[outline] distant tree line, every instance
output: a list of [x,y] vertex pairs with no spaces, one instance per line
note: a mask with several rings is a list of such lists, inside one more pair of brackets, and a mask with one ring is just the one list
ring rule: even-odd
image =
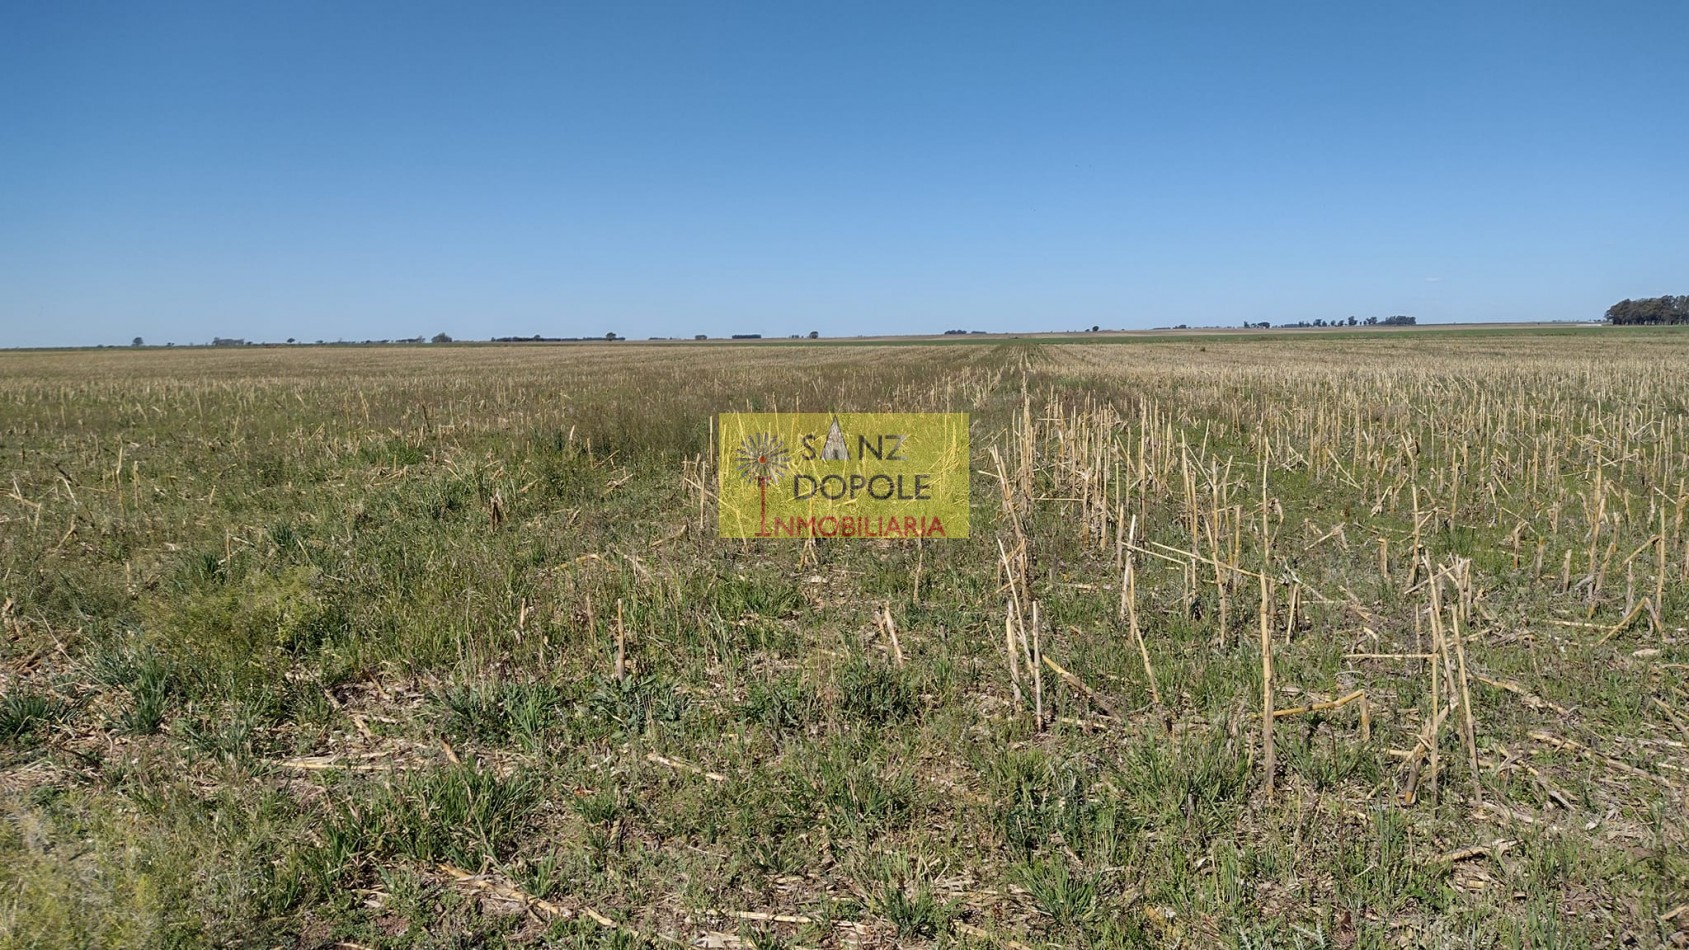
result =
[[[1328,321],[1322,318],[1316,318],[1311,322],[1307,321],[1279,324],[1280,328],[1318,328],[1368,326],[1416,326],[1416,318],[1409,315],[1394,315],[1383,318],[1370,316],[1362,320],[1352,315],[1345,320],[1335,319]],[[1244,329],[1269,329],[1270,325],[1266,322],[1255,323],[1245,322]]]
[[600,337],[550,337],[537,334],[532,336],[503,336],[491,338],[491,342],[502,343],[512,343],[543,342],[547,343],[562,342],[618,341],[626,339],[611,331]]
[[1689,295],[1666,295],[1661,297],[1623,300],[1610,307],[1605,314],[1605,319],[1612,325],[1645,325],[1689,323]]

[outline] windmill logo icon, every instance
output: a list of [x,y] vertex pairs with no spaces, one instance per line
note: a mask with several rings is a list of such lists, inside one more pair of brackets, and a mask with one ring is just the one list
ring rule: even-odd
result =
[[735,453],[735,469],[741,480],[758,485],[760,506],[760,536],[767,537],[767,487],[771,484],[777,484],[780,477],[790,466],[790,455],[785,443],[778,435],[765,432],[746,435]]

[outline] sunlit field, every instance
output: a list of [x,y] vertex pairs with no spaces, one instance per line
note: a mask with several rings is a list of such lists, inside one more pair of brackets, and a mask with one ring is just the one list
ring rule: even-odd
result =
[[[0,352],[0,945],[21,946],[1389,947],[1689,944],[1689,532],[1689,332],[1609,328],[1443,332],[1387,330],[916,345],[453,345]],[[720,411],[960,411],[972,414],[972,537],[965,540],[739,541],[716,538],[709,418]]]

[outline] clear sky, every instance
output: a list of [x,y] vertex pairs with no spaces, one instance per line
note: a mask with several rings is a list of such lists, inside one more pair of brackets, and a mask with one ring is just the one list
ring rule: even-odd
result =
[[1596,318],[1617,299],[1689,291],[1689,2],[1261,2],[941,3],[677,2],[218,2],[6,3],[0,11],[0,346],[205,341],[215,334],[260,340],[517,335],[827,334],[1215,325],[1408,313],[1426,322]]

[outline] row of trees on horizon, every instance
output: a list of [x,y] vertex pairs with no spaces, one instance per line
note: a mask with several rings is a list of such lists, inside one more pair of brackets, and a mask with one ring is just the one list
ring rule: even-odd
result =
[[[1311,322],[1305,321],[1279,324],[1279,328],[1312,328],[1368,326],[1416,326],[1416,318],[1409,315],[1395,315],[1384,317],[1369,316],[1362,321],[1352,314],[1346,321],[1335,319],[1328,321],[1322,318],[1317,318]],[[1270,323],[1264,321],[1259,323],[1245,322],[1244,329],[1271,329]]]
[[1637,325],[1682,324],[1689,323],[1689,295],[1665,295],[1659,297],[1621,300],[1606,311],[1605,318],[1608,323],[1615,325]]
[[[1603,317],[1610,325],[1642,325],[1689,324],[1689,295],[1664,295],[1657,297],[1622,300],[1608,308]],[[1416,318],[1408,315],[1393,316],[1325,320],[1319,319],[1279,324],[1278,328],[1319,328],[1351,326],[1416,326]],[[493,342],[577,342],[598,339],[617,341],[625,339],[611,331],[602,337],[570,337],[518,336],[492,337]],[[428,339],[422,336],[395,340],[386,339],[360,341],[365,344],[410,343],[449,343],[455,340],[443,331]],[[212,346],[246,346],[255,344],[244,339],[216,337],[212,342]],[[1244,322],[1245,329],[1272,329],[1268,322]],[[974,330],[946,330],[943,335],[968,335],[986,332]],[[761,334],[734,334],[732,339],[759,339]],[[139,347],[146,345],[141,337],[135,337],[130,346]],[[809,331],[808,339],[819,339],[819,331]],[[706,334],[697,334],[695,340],[709,339]],[[1101,328],[1093,325],[1089,332],[1099,332]],[[1190,329],[1185,325],[1180,325],[1169,329]],[[285,343],[292,344],[300,341],[290,338]],[[336,343],[359,342],[341,340]],[[317,340],[318,345],[329,341]],[[651,339],[679,339],[652,337]]]

